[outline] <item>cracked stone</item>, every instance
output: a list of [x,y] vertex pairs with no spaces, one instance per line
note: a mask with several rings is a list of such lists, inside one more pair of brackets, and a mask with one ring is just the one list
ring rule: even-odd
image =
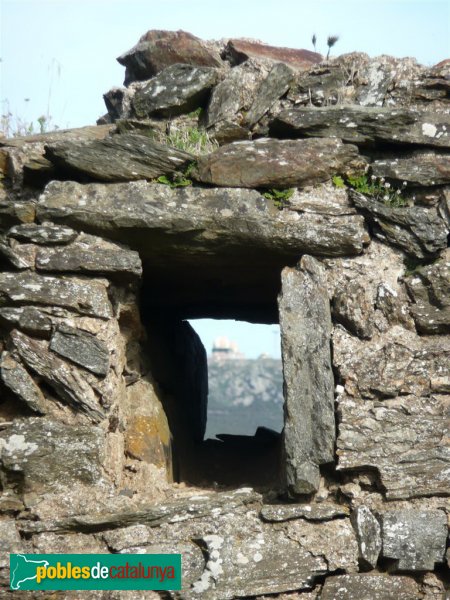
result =
[[381,514],[383,548],[382,553],[384,557],[395,561],[393,570],[402,571],[433,571],[436,564],[443,563],[448,532],[447,519],[446,514],[439,510],[432,511],[406,510],[390,510]]

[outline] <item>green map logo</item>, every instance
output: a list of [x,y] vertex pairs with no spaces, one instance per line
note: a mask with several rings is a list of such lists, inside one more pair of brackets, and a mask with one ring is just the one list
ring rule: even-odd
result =
[[176,554],[10,554],[10,590],[181,590],[181,554]]
[[[21,587],[25,582],[29,581],[36,580],[37,576],[37,567],[42,566],[46,567],[49,566],[49,562],[45,560],[38,561],[29,559],[26,555],[16,554],[18,555],[11,555],[10,564],[10,586],[12,590],[27,589],[31,588]],[[12,557],[16,557],[15,563],[14,567]]]

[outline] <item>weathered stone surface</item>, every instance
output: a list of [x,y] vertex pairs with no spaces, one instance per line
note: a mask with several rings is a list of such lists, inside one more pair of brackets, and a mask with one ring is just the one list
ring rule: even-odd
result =
[[[294,589],[310,589],[314,584],[315,577],[323,575],[327,568],[334,569],[337,563],[350,570],[356,568],[356,557],[357,547],[350,524],[340,520],[333,523],[300,525],[288,531],[261,523],[255,509],[250,506],[236,505],[226,510],[226,506],[220,509],[211,497],[209,511],[196,516],[180,511],[178,519],[174,519],[170,526],[152,527],[137,525],[124,529],[104,532],[102,536],[115,551],[147,551],[162,544],[172,552],[189,544],[195,539],[204,548],[205,558],[202,562],[197,554],[189,551],[187,581],[183,578],[183,597],[220,600],[258,594],[271,594]],[[325,539],[331,540],[324,553]],[[190,504],[195,506],[200,500],[192,499]],[[197,577],[190,579],[197,571]]]
[[238,113],[234,120],[221,120],[208,130],[208,134],[217,144],[222,145],[228,144],[236,141],[247,140],[251,139],[251,133],[249,129],[240,125],[238,121],[242,121],[242,117],[240,113]]
[[395,67],[397,66],[391,57],[382,56],[370,61],[361,68],[360,72],[357,73],[358,79],[363,85],[359,86],[356,95],[356,102],[363,106],[375,106],[379,108],[383,107],[386,100],[389,95],[388,93],[389,89],[395,87],[395,79],[398,72]]
[[402,396],[395,399],[382,402],[357,400],[347,397],[339,397],[339,430],[337,443],[338,469],[343,470],[347,469],[365,471],[369,469],[378,471],[387,498],[390,500],[449,494],[448,473],[450,462],[450,448],[448,444],[449,412],[448,396],[424,398],[417,398],[413,396]]
[[24,510],[25,508],[24,504],[14,495],[7,492],[4,492],[0,498],[0,513],[5,514],[16,514]]
[[140,118],[156,115],[168,117],[190,112],[205,105],[211,88],[219,82],[219,70],[209,67],[194,67],[184,64],[175,64],[165,69],[135,93],[131,103],[134,114]]
[[[243,304],[242,289],[248,306],[260,312],[263,323],[268,317],[261,314],[271,307],[271,319],[277,319],[275,299],[279,289],[279,274],[282,267],[295,261],[304,252],[321,255],[358,255],[369,240],[360,214],[343,217],[275,210],[272,204],[255,191],[240,189],[222,189],[194,188],[172,189],[167,186],[142,182],[103,185],[97,184],[82,185],[71,182],[51,182],[38,202],[38,217],[115,238],[138,251],[145,267],[147,281],[153,281],[150,300],[167,306],[196,305],[223,315],[228,309],[231,318],[238,318],[237,311]],[[217,276],[217,264],[221,265],[222,273],[227,273],[227,285],[223,285],[224,275]]]
[[154,528],[163,525],[177,526],[177,524],[199,519],[211,515],[218,517],[227,516],[233,511],[237,514],[242,512],[247,513],[251,506],[261,501],[261,496],[250,488],[242,488],[229,492],[210,493],[205,491],[169,502],[140,506],[139,510],[132,508],[125,508],[118,512],[111,512],[85,513],[65,518],[38,522],[21,522],[21,531],[31,534],[45,532],[63,532],[83,531],[87,533],[94,532],[107,531],[138,524],[144,524],[150,528]]
[[450,183],[450,153],[434,151],[417,150],[417,151],[400,156],[391,156],[376,160],[371,165],[373,174],[379,177],[384,177],[396,181],[402,182],[404,181],[413,185],[426,186],[432,186],[446,184]]
[[374,300],[372,292],[368,286],[357,280],[343,282],[343,283],[337,287],[333,300],[332,308],[333,316],[338,322],[343,324],[349,331],[359,337],[367,339],[372,337],[374,330],[373,314],[374,312]]
[[324,275],[320,264],[312,257],[305,255],[296,269],[287,268],[282,271],[282,287],[279,299],[279,311],[282,346],[285,402],[285,423],[283,436],[286,485],[291,494],[307,494],[318,489],[320,476],[319,465],[332,461],[335,435],[334,410],[334,382],[330,355],[331,319],[330,308]]
[[[107,115],[103,118],[107,119],[114,123],[119,120],[129,116],[131,105],[131,100],[135,92],[135,85],[130,88],[114,87],[109,90],[103,96],[107,111]],[[117,129],[117,133],[126,133],[118,129]]]
[[20,536],[17,530],[15,521],[12,519],[2,519],[0,522],[0,542],[2,549],[2,553],[0,556],[0,570],[9,567],[9,554],[24,552],[24,547],[25,545]]
[[14,238],[21,242],[25,242],[42,245],[64,245],[74,241],[78,235],[78,232],[70,228],[50,223],[44,223],[40,224],[32,223],[26,223],[12,227],[8,232],[6,236]]
[[204,66],[215,67],[221,64],[220,57],[215,55],[200,39],[190,33],[181,30],[177,31],[151,30],[141,37],[137,45],[117,58],[118,62],[126,68],[125,85],[137,81],[149,79],[167,67],[179,63],[195,66]]
[[[135,459],[153,463],[159,466],[165,466],[167,457],[164,448],[162,437],[165,437],[164,433],[156,416],[137,415],[131,418],[127,427],[125,439],[125,453]],[[165,439],[166,444],[168,445],[169,440]]]
[[[364,331],[375,333],[385,332],[392,326],[400,324],[407,329],[415,331],[414,322],[409,313],[409,300],[401,279],[405,269],[403,253],[399,250],[374,239],[362,255],[349,259],[342,258],[322,259],[327,268],[327,276],[329,288],[329,295],[332,300],[337,294],[341,296],[343,309],[345,295],[348,290],[348,303],[353,305],[354,311],[345,310],[349,321],[344,325],[356,335],[357,324],[363,327]],[[358,298],[351,294],[359,294],[364,288],[364,294],[358,307]]]
[[[41,187],[50,179],[54,178],[54,173],[47,161],[43,160],[45,148],[45,144],[51,144],[60,141],[82,143],[89,140],[97,140],[102,139],[108,135],[112,126],[108,125],[105,126],[95,126],[64,130],[24,137],[6,139],[0,152],[6,153],[8,166],[7,177],[17,190],[23,184]],[[19,222],[29,222],[33,219],[26,219],[22,217]],[[18,222],[15,220],[10,226]]]
[[30,303],[42,304],[49,306],[59,306],[75,310],[80,313],[107,319],[112,316],[112,308],[108,298],[105,282],[98,280],[86,280],[75,278],[58,278],[47,276],[43,276],[28,272],[20,273],[14,273],[2,272],[0,276],[0,305],[11,303],[25,304]]
[[326,559],[328,571],[334,571],[338,568],[350,573],[358,571],[358,546],[352,526],[349,519],[335,519],[321,523],[314,523],[302,520],[289,521],[286,525],[286,535],[291,539],[298,541],[302,549],[306,550],[316,557],[322,557]]
[[76,242],[62,248],[43,248],[38,250],[36,256],[36,268],[41,271],[63,272],[74,272],[104,274],[110,276],[120,276],[124,278],[134,278],[142,276],[142,267],[139,254],[120,245],[89,235],[81,234]]
[[61,399],[75,409],[84,413],[94,422],[98,422],[105,418],[105,414],[101,409],[97,398],[92,388],[86,381],[82,372],[60,359],[53,352],[49,351],[48,342],[35,340],[14,329],[11,336],[14,346],[21,358],[28,367],[44,379],[56,392]]
[[[187,551],[187,578],[183,577],[183,597],[221,600],[258,594],[273,594],[285,591],[311,589],[316,579],[338,568],[351,572],[357,568],[357,546],[353,531],[348,519],[339,519],[323,523],[310,523],[300,520],[275,526],[261,522],[258,514],[261,497],[247,489],[239,489],[233,492],[214,494],[204,492],[168,503],[164,502],[135,511],[127,509],[120,513],[112,514],[81,515],[53,521],[20,521],[21,531],[27,534],[50,532],[97,532],[97,538],[106,542],[109,548],[116,552],[152,552],[164,548],[165,552]],[[203,558],[192,546],[193,541],[203,549]]]
[[292,86],[287,98],[291,101],[291,105],[316,106],[327,106],[344,103],[349,104],[355,99],[357,87],[356,82],[356,76],[363,65],[370,60],[368,55],[356,52],[343,55],[320,64],[313,65],[307,70],[299,74],[296,84]]
[[254,100],[258,89],[269,72],[253,61],[249,61],[241,65],[231,69],[224,79],[214,87],[207,109],[206,122],[207,126],[219,143],[227,143],[236,139],[245,139],[249,135],[248,130],[242,127],[245,112],[249,110]]
[[294,73],[292,69],[283,63],[277,63],[272,68],[267,76],[263,81],[256,92],[253,102],[245,118],[245,123],[250,127],[254,126],[265,114],[279,98],[283,96],[288,90],[294,79]]
[[35,203],[30,201],[14,201],[12,198],[2,197],[2,184],[0,179],[0,225],[3,229],[7,229],[12,226],[19,223],[29,223],[34,221],[35,217]]
[[124,435],[124,452],[129,456],[138,460],[153,464],[161,468],[167,469],[169,480],[172,467],[171,445],[172,441],[171,432],[166,413],[157,394],[157,388],[148,377],[140,379],[127,387],[125,400],[121,403],[127,419]]
[[78,425],[68,425],[46,418],[33,417],[15,421],[14,425],[5,431],[0,431],[0,466],[8,478],[8,474],[22,477],[23,490],[41,492],[62,486],[73,486],[74,482],[96,483],[101,475],[101,450],[103,433],[98,427]]
[[33,245],[27,244],[20,245],[13,240],[7,240],[5,236],[0,236],[0,256],[5,259],[9,265],[18,269],[24,269],[33,268],[35,260],[36,249]]
[[447,240],[448,228],[435,209],[430,209],[419,207],[407,207],[395,208],[387,206],[376,200],[352,190],[350,196],[354,204],[366,214],[370,222],[379,229],[375,233],[379,238],[401,248],[410,255],[420,258],[424,258],[439,251],[447,246]]
[[222,186],[237,187],[261,187],[286,188],[294,186],[303,186],[328,180],[335,174],[357,172],[364,169],[364,161],[354,145],[343,145],[340,141],[331,139],[289,140],[276,140],[264,138],[255,141],[237,142],[222,147],[207,156],[200,157],[194,175],[201,182]]
[[294,194],[289,199],[289,209],[294,211],[337,216],[340,215],[351,215],[357,213],[356,209],[350,202],[347,190],[342,188],[337,188],[331,184],[331,182],[326,183],[295,190]]
[[322,58],[320,54],[306,50],[270,46],[270,45],[243,39],[232,39],[228,41],[223,53],[224,58],[230,61],[233,65],[237,65],[251,58],[273,61],[279,63],[284,63],[297,70],[302,71],[307,69],[312,65],[321,62]]
[[422,581],[422,586],[423,600],[442,600],[447,593],[446,584],[442,577],[437,574],[433,573],[425,573],[421,579]]
[[42,335],[48,334],[52,329],[52,321],[48,314],[35,307],[29,306],[25,306],[21,307],[4,307],[0,308],[0,320],[11,326],[16,327],[26,332]]
[[450,116],[443,113],[426,112],[415,109],[401,109],[355,106],[331,106],[327,107],[296,108],[287,110],[278,114],[271,124],[270,131],[276,135],[291,137],[317,137],[338,138],[355,144],[380,143],[412,144],[445,148],[450,148]]
[[91,125],[78,128],[60,129],[39,134],[33,134],[26,136],[19,136],[5,139],[0,141],[0,147],[5,149],[12,148],[24,148],[28,146],[32,149],[34,144],[56,143],[56,142],[69,139],[81,142],[94,139],[102,139],[110,134],[113,126],[109,124],[99,126]]
[[414,322],[409,312],[409,302],[406,290],[398,285],[396,289],[386,282],[381,282],[377,287],[375,307],[380,310],[389,325],[403,325],[406,329],[415,330]]
[[420,593],[418,585],[412,577],[400,576],[394,576],[390,577],[386,575],[376,574],[353,574],[349,575],[341,575],[327,578],[324,585],[321,596],[321,600],[414,600],[420,597]]
[[446,337],[419,337],[414,332],[405,330],[400,326],[394,326],[381,337],[375,338],[369,342],[363,342],[350,335],[342,327],[337,327],[333,334],[333,356],[335,366],[348,394],[357,397],[373,399],[392,398],[409,394],[417,396],[429,396],[434,392],[443,392],[432,383],[447,371],[450,352],[450,339]]
[[351,519],[356,535],[359,549],[359,561],[362,566],[370,570],[376,567],[379,555],[382,547],[381,530],[379,522],[370,510],[364,506],[359,506],[352,512]]
[[87,332],[65,325],[61,324],[51,337],[49,349],[96,374],[105,377],[109,369],[109,350],[105,343],[99,340],[93,335]]
[[450,333],[450,250],[446,249],[439,260],[431,265],[416,269],[413,274],[405,280],[408,291],[414,302],[410,309],[419,332],[425,334]]
[[47,413],[45,406],[45,399],[40,389],[23,366],[13,358],[9,352],[3,352],[1,356],[1,360],[0,364],[2,381],[14,394],[18,399],[24,403],[34,412],[41,414]]
[[436,511],[406,510],[394,510],[385,512],[381,515],[383,550],[383,557],[395,560],[393,570],[404,571],[422,571],[433,570],[436,564],[443,563],[448,532],[447,519],[445,512],[437,510]]
[[261,510],[261,516],[265,521],[272,522],[282,522],[301,518],[310,521],[325,521],[340,517],[344,517],[349,515],[349,510],[346,506],[327,503],[318,503],[316,504],[294,504],[264,505]]
[[50,553],[51,554],[67,553],[80,554],[108,554],[109,549],[107,548],[106,544],[94,536],[86,534],[80,533],[76,536],[70,535],[60,535],[52,533],[43,533],[32,538],[33,550],[35,553],[42,554]]
[[182,170],[194,157],[187,153],[154,141],[146,136],[131,133],[112,136],[103,140],[98,140],[81,143],[63,142],[46,146],[46,155],[55,165],[72,173],[79,173],[100,181],[128,181],[144,179],[153,179],[163,174],[171,173],[177,170]]
[[23,176],[24,184],[32,186],[42,186],[51,180],[57,178],[57,169],[53,163],[43,156],[32,156],[23,166]]
[[236,534],[224,537],[219,534],[205,535],[201,538],[207,546],[208,558],[205,570],[200,579],[193,584],[192,591],[186,598],[204,597],[213,600],[225,600],[259,594],[276,593],[296,589],[310,589],[315,576],[320,576],[325,572],[327,563],[323,556],[318,556],[301,547],[282,532],[264,530],[255,532],[251,526],[246,528],[246,536]]
[[368,106],[402,108],[408,109],[412,107],[445,113],[448,112],[448,75],[439,70],[426,69],[413,58],[403,58],[399,59],[389,56],[382,56],[371,58],[366,54],[352,51],[312,67],[298,76],[298,83],[289,93],[288,97],[295,105],[314,106],[346,105],[353,104]]

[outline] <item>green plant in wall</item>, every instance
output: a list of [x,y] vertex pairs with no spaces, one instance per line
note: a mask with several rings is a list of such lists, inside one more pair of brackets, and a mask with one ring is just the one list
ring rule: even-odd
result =
[[196,161],[191,161],[183,171],[176,171],[172,173],[166,175],[162,175],[157,178],[155,182],[170,186],[172,188],[182,187],[186,187],[192,185],[192,180],[190,177],[191,174],[196,165]]
[[285,207],[289,206],[289,200],[293,195],[296,189],[292,188],[286,189],[280,189],[273,188],[265,190],[262,195],[267,199],[273,201],[275,206],[281,210]]
[[192,180],[186,178],[183,173],[174,173],[167,175],[162,175],[157,178],[156,182],[166,185],[170,186],[172,188],[182,187],[186,187],[192,185]]
[[346,188],[346,185],[344,180],[341,176],[335,175],[332,179],[333,185],[337,188]]
[[403,182],[401,188],[393,186],[382,177],[377,177],[373,175],[369,177],[367,174],[356,176],[349,176],[344,180],[340,175],[335,175],[332,179],[334,186],[338,188],[342,188],[347,186],[364,195],[374,198],[378,201],[386,205],[394,208],[407,206],[409,201],[402,195],[402,191],[406,188],[406,182]]
[[217,149],[218,145],[215,141],[211,139],[207,131],[196,126],[192,126],[181,129],[172,129],[161,141],[166,144],[186,152],[197,155],[211,152]]

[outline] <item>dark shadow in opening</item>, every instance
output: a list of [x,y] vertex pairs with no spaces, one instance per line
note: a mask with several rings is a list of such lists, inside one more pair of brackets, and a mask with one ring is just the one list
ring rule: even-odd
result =
[[172,435],[173,474],[175,480],[206,488],[222,487],[231,488],[247,485],[261,491],[278,488],[281,484],[281,435],[264,427],[259,428],[253,436],[223,435],[214,440],[203,440],[206,424],[208,393],[207,389],[208,377],[206,352],[199,337],[188,322],[164,311],[154,311],[145,320],[148,336],[147,353],[150,359],[152,373],[160,389],[160,394],[169,423]]

